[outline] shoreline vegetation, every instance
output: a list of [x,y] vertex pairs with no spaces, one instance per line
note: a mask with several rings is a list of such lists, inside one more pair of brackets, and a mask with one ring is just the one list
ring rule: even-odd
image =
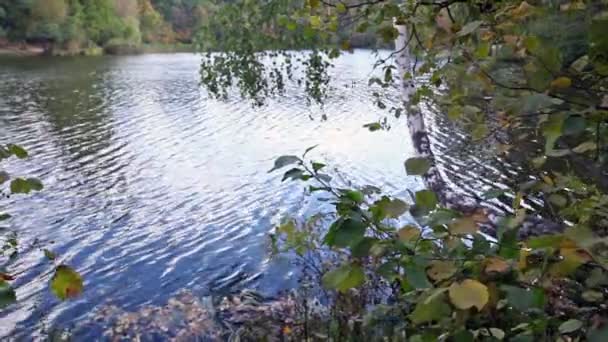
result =
[[142,44],[138,45],[130,44],[124,44],[108,45],[102,48],[97,46],[85,47],[73,49],[66,49],[46,48],[42,45],[22,43],[11,43],[7,44],[0,44],[0,57],[4,56],[17,57],[38,57],[43,56],[62,57],[85,56],[120,55],[134,55],[152,53],[193,53],[197,51],[193,44],[180,43],[172,44]]
[[165,0],[6,0],[0,0],[0,55],[23,56],[97,56],[105,54],[132,54],[162,52],[194,52],[197,29],[215,9],[214,1],[196,0],[180,2]]
[[[204,0],[173,1],[168,0],[0,0],[0,55],[25,56],[90,56],[153,53],[189,52],[219,50],[219,41],[226,39],[220,25],[209,27],[209,23],[231,2]],[[372,32],[354,32],[344,29],[334,43],[349,38],[351,48],[393,47],[391,44],[382,44]],[[311,44],[304,45],[286,41],[281,44],[265,46],[264,49],[311,47]],[[205,33],[209,36],[201,40],[201,32],[206,25]]]

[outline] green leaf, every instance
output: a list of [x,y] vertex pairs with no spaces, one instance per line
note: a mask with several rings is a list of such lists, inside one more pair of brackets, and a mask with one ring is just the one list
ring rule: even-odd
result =
[[562,134],[562,129],[564,121],[563,117],[559,115],[552,115],[548,122],[545,123],[543,127],[543,134],[546,140],[545,145],[545,153],[549,153],[549,152],[553,151],[555,143]]
[[366,32],[368,29],[370,25],[369,26],[369,22],[365,21],[357,25],[356,32],[361,33]]
[[379,241],[378,239],[369,237],[364,237],[356,246],[352,247],[351,252],[352,256],[357,258],[366,257],[370,255],[370,251],[372,247],[375,243]]
[[405,165],[406,171],[408,175],[423,175],[429,171],[431,164],[429,160],[425,158],[420,157],[410,158],[410,159],[406,160]]
[[336,9],[338,13],[345,13],[347,10],[346,5],[343,3],[340,2],[336,4]]
[[[310,152],[319,146],[318,144],[316,145],[314,145],[307,148],[306,149],[303,155],[304,158],[309,152]],[[292,157],[294,156],[290,156],[288,157]]]
[[474,342],[475,340],[475,336],[470,331],[466,330],[461,330],[459,331],[453,335],[453,338],[454,342]]
[[28,181],[22,178],[16,178],[11,182],[10,189],[13,194],[26,194],[30,192],[32,190]]
[[409,209],[409,205],[403,201],[399,199],[393,199],[384,205],[384,210],[387,216],[391,218],[398,218],[402,215]]
[[26,150],[20,146],[12,144],[9,144],[7,147],[10,153],[11,153],[20,159],[24,159],[28,157],[28,154]]
[[414,311],[408,316],[412,323],[416,325],[440,320],[446,317],[449,317],[451,313],[451,308],[446,302],[445,289],[440,289],[438,290],[434,290],[427,296],[418,301]]
[[443,208],[439,208],[431,215],[429,217],[426,223],[427,225],[431,226],[446,225],[450,223],[455,219],[460,217],[461,215],[460,213],[454,210]]
[[540,309],[544,308],[545,302],[545,296],[543,290],[538,288],[530,289],[526,289],[509,285],[504,285],[500,287],[506,294],[506,298],[510,305],[517,310],[524,312],[532,308],[536,308]]
[[559,247],[564,239],[563,235],[541,235],[543,236],[534,237],[530,239],[526,242],[526,246],[533,249],[555,248],[559,248]]
[[480,123],[474,125],[471,131],[471,137],[476,141],[486,138],[488,134],[488,128],[486,124],[484,123]]
[[0,221],[2,221],[7,220],[11,218],[11,215],[7,213],[0,213]]
[[453,121],[455,121],[459,120],[462,116],[463,112],[463,108],[461,106],[455,105],[456,106],[451,106],[448,111],[448,118]]
[[356,203],[362,203],[364,200],[364,195],[362,192],[355,190],[348,190],[344,192],[343,196],[351,200]]
[[300,163],[302,162],[300,158],[296,156],[290,155],[285,155],[287,156],[282,156],[276,159],[274,163],[274,167],[270,170],[267,172],[272,172],[276,170],[280,169],[288,165],[296,163]]
[[380,221],[388,217],[393,218],[397,218],[404,214],[408,209],[409,205],[401,200],[397,199],[391,199],[387,196],[383,196],[380,200],[376,201],[373,206],[370,207],[370,211],[371,211],[373,215],[373,219],[376,221]]
[[372,123],[371,123],[363,125],[364,128],[368,128],[369,130],[373,132],[378,130],[382,129],[382,125],[380,123],[376,122]]
[[420,208],[427,213],[433,210],[437,206],[438,202],[437,196],[433,191],[427,190],[422,190],[415,193],[415,200],[416,206]]
[[63,300],[74,298],[80,295],[83,290],[83,282],[81,276],[74,270],[70,267],[65,265],[59,265],[57,268],[50,284],[52,292],[60,299]]
[[583,117],[579,116],[570,116],[564,121],[562,129],[564,135],[577,135],[585,131],[587,125],[586,121]]
[[532,53],[536,53],[537,52],[540,45],[540,40],[535,36],[529,36],[525,38],[523,42],[526,49]]
[[407,282],[414,288],[419,289],[431,288],[434,286],[430,282],[427,277],[426,272],[423,266],[412,263],[405,266],[404,269]]
[[312,165],[314,172],[317,172],[326,166],[326,165],[321,163],[313,162]]
[[387,43],[393,42],[399,35],[399,33],[393,25],[389,25],[385,25],[379,28],[377,32],[384,42]]
[[297,168],[293,168],[286,172],[281,180],[284,181],[289,179],[294,180],[299,180],[299,179],[303,180],[307,180],[308,177],[305,175],[303,170]]
[[53,252],[47,249],[43,249],[43,252],[46,258],[52,261],[56,259],[56,254]]
[[297,28],[297,23],[293,21],[289,21],[288,23],[287,21],[286,28],[290,31],[295,31]]
[[463,26],[461,30],[456,34],[458,37],[462,37],[470,34],[477,30],[482,23],[482,21],[472,21]]
[[339,219],[330,226],[329,230],[324,239],[324,243],[331,247],[342,247],[355,246],[363,240],[367,226],[362,221],[350,218],[345,219]]
[[2,280],[0,280],[0,309],[2,309],[7,306],[11,304],[16,302],[16,294],[13,288],[6,281]]
[[362,266],[347,264],[328,272],[323,276],[322,281],[324,287],[331,289],[335,289],[341,292],[343,292],[361,285],[365,282],[365,276]]
[[491,47],[490,42],[480,42],[475,52],[475,56],[478,58],[482,59],[488,57]]
[[29,178],[25,180],[27,181],[30,188],[31,189],[35,191],[40,191],[43,189],[43,185],[41,181],[35,178]]
[[575,319],[570,319],[560,325],[558,329],[560,333],[565,334],[571,333],[576,331],[580,329],[583,325],[583,322],[579,320]]
[[562,104],[563,102],[562,100],[554,98],[545,94],[533,94],[522,97],[522,111],[525,113],[535,113],[541,110],[549,108],[553,106]]

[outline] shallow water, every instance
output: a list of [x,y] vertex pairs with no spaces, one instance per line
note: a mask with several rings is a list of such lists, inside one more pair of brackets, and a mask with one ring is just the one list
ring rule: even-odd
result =
[[[286,215],[306,215],[320,205],[305,195],[303,186],[292,182],[281,182],[279,173],[267,173],[277,155],[302,153],[308,146],[319,145],[310,155],[340,170],[342,176],[357,185],[378,184],[389,193],[406,199],[408,190],[420,187],[420,180],[405,175],[402,161],[414,154],[404,119],[393,122],[392,130],[370,133],[361,126],[387,114],[374,107],[367,82],[375,56],[361,50],[341,58],[332,72],[337,84],[324,108],[309,107],[300,90],[292,89],[263,108],[252,108],[250,103],[235,97],[226,102],[209,99],[198,85],[199,56],[192,54],[147,55],[143,56],[63,59],[41,58],[1,59],[0,69],[0,143],[14,142],[25,146],[32,156],[26,161],[12,161],[1,166],[12,174],[39,177],[45,185],[44,191],[35,194],[14,196],[0,204],[15,217],[9,223],[19,234],[23,252],[17,262],[8,266],[12,273],[21,273],[16,281],[18,303],[0,313],[0,336],[34,336],[48,326],[67,326],[108,302],[130,311],[144,304],[161,304],[184,287],[200,295],[219,294],[250,287],[270,295],[295,285],[297,274],[287,259],[268,260],[266,234]],[[59,255],[59,259],[77,269],[85,278],[85,292],[79,299],[61,303],[49,293],[47,286],[52,268],[39,249],[30,247],[36,238]]]

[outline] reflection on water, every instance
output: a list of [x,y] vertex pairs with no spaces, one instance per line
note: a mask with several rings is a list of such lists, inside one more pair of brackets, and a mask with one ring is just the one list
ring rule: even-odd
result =
[[[307,215],[320,204],[305,196],[302,185],[280,182],[280,175],[267,173],[277,155],[299,154],[309,146],[320,144],[311,156],[327,162],[355,184],[376,184],[399,197],[406,197],[406,189],[421,186],[416,179],[406,177],[401,162],[413,154],[404,120],[394,123],[392,131],[371,133],[360,127],[382,115],[372,104],[367,81],[374,58],[368,51],[342,57],[334,71],[337,87],[324,109],[309,108],[296,90],[262,108],[252,108],[249,103],[234,98],[228,102],[211,101],[198,86],[198,56],[189,54],[159,55],[108,58],[0,60],[0,143],[15,142],[24,145],[32,156],[28,161],[5,164],[10,173],[40,177],[46,186],[43,192],[32,195],[10,197],[7,208],[15,217],[10,224],[20,233],[23,256],[9,268],[20,275],[16,283],[19,303],[1,314],[0,336],[23,336],[51,323],[67,326],[100,305],[111,303],[128,310],[147,304],[161,304],[184,287],[202,295],[223,293],[244,288],[255,288],[270,294],[294,285],[296,275],[287,260],[267,260],[266,234],[284,215]],[[52,267],[32,245],[35,238],[45,242],[61,259],[83,273],[86,289],[84,295],[75,301],[60,303],[46,289]],[[328,121],[319,120],[326,113]]]

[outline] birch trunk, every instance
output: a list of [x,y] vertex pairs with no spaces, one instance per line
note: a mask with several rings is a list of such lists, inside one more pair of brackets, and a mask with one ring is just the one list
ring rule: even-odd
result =
[[405,77],[406,74],[414,75],[412,60],[408,44],[411,41],[407,26],[396,23],[395,26],[399,34],[395,42],[396,62],[401,80],[401,89],[402,99],[406,108],[407,122],[413,145],[418,156],[425,158],[430,161],[432,165],[430,169],[424,176],[424,181],[428,188],[435,192],[441,202],[447,205],[447,199],[442,184],[442,179],[439,171],[434,162],[434,159],[422,110],[419,106],[409,106],[409,99],[416,90],[414,77]]
[[[500,218],[504,213],[494,213],[485,208],[481,200],[474,200],[450,191],[436,163],[423,113],[424,105],[410,106],[409,99],[416,90],[414,77],[403,77],[408,73],[414,75],[410,50],[408,44],[410,40],[407,26],[395,23],[395,27],[398,31],[399,35],[395,42],[396,60],[401,79],[401,92],[406,111],[408,128],[417,155],[427,159],[432,165],[428,172],[423,176],[426,186],[436,194],[440,202],[445,206],[462,212],[471,214],[482,210],[489,220],[483,226],[490,235],[494,235]],[[535,215],[528,215],[520,230],[520,237],[534,235],[554,233],[563,230],[563,224],[554,222]]]

